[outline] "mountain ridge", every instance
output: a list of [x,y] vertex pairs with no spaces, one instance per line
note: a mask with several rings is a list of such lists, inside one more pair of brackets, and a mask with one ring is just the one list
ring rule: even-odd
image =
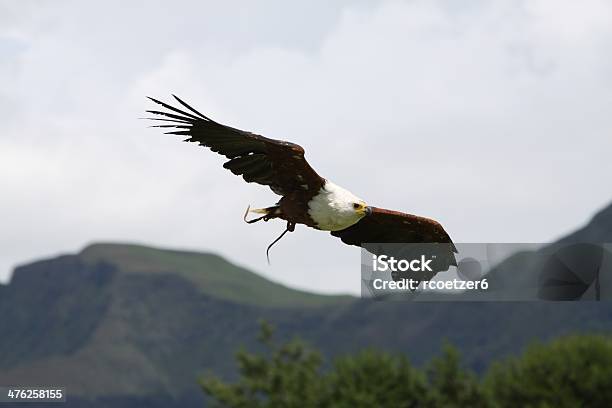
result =
[[94,243],[86,246],[77,255],[86,262],[96,262],[100,261],[111,262],[117,266],[120,273],[175,273],[191,282],[204,293],[223,299],[256,305],[275,306],[314,306],[349,301],[354,298],[349,295],[329,295],[317,294],[292,288],[264,277],[246,268],[233,263],[221,256],[213,253],[159,248],[138,244]]

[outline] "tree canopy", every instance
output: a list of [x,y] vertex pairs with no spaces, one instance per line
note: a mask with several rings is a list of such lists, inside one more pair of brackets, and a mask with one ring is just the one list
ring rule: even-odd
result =
[[479,376],[462,365],[459,352],[448,344],[441,354],[424,367],[414,367],[404,354],[369,349],[341,356],[327,362],[319,352],[298,339],[279,344],[273,341],[273,327],[263,322],[258,340],[266,347],[263,353],[253,353],[242,350],[237,353],[239,376],[236,381],[228,382],[209,374],[200,381],[203,390],[217,406],[240,408],[245,407],[273,408],[278,407],[404,407],[408,408],[513,407],[574,407],[578,406],[605,407],[612,399],[612,339],[599,335],[572,336],[558,339],[548,344],[534,344],[521,355],[504,359],[493,364],[485,374]]

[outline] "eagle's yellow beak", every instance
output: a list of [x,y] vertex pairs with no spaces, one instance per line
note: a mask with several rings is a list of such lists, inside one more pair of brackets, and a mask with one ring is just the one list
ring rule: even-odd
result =
[[356,205],[355,211],[358,215],[363,216],[365,216],[371,213],[371,209],[364,203],[358,203],[360,204]]

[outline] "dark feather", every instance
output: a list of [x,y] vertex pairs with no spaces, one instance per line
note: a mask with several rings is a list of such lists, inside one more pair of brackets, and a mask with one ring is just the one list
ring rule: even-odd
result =
[[373,254],[380,255],[395,250],[398,246],[372,245],[367,244],[440,244],[438,245],[424,245],[415,247],[436,256],[437,272],[446,270],[451,266],[457,266],[455,254],[457,250],[449,235],[437,221],[427,218],[395,211],[371,207],[372,212],[355,224],[343,230],[330,232],[334,236],[339,237],[344,243],[362,247]]
[[189,105],[178,97],[176,95],[172,94],[172,95],[178,102],[191,111],[201,117],[209,121],[214,122],[213,120],[202,114]]
[[146,112],[154,114],[162,115],[167,117],[175,119],[186,122],[190,122],[191,123],[187,117],[181,116],[176,115],[165,112],[153,110],[147,110]]
[[200,120],[202,119],[189,113],[181,110],[165,103],[151,97],[146,97],[148,98],[154,102],[164,107],[165,108],[173,111],[180,114],[196,120]]
[[[188,136],[184,141],[195,142],[231,159],[223,165],[235,174],[240,175],[248,182],[256,182],[260,184],[267,185],[277,194],[286,195],[296,191],[308,199],[316,194],[324,184],[324,180],[309,165],[304,157],[304,149],[300,146],[289,142],[271,139],[217,123],[201,113],[173,94],[174,97],[188,112],[153,98],[148,99],[170,111],[149,110],[147,112],[164,118],[151,118],[177,124],[178,125],[157,125],[162,128],[177,128],[165,133],[175,135]],[[305,192],[301,185],[308,185],[309,189]]]

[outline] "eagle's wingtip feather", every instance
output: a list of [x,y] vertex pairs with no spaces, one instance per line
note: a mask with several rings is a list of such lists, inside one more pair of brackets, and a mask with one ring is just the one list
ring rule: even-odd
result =
[[216,122],[211,119],[195,109],[174,94],[171,94],[179,103],[192,112],[204,119],[211,122],[216,123]]

